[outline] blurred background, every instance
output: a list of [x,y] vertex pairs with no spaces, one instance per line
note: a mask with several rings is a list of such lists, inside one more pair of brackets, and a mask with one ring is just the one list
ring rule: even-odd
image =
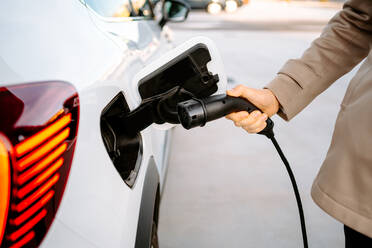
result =
[[[295,248],[302,247],[302,241],[297,207],[289,179],[282,163],[269,140],[261,136],[248,134],[242,130],[235,127],[232,122],[223,119],[186,132],[180,127],[175,128],[166,186],[161,205],[159,232],[160,246],[164,248],[203,247],[264,247]],[[261,88],[273,79],[277,72],[288,59],[299,57],[315,38],[319,36],[322,29],[331,17],[341,9],[343,1],[280,1],[258,0],[187,0],[193,8],[186,23],[171,25],[175,41],[179,44],[192,37],[199,35],[207,36],[217,44],[223,59],[229,80],[228,85],[229,89],[241,83],[251,87]],[[288,123],[278,117],[274,117],[276,136],[293,168],[301,193],[306,216],[310,247],[344,247],[343,225],[326,214],[313,203],[310,194],[311,184],[327,152],[339,106],[354,70],[336,82],[301,113]]]

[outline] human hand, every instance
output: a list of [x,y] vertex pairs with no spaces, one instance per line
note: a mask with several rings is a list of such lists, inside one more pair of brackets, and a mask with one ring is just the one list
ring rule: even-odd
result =
[[247,87],[243,85],[240,85],[230,90],[227,91],[227,95],[235,97],[240,97],[246,99],[263,111],[263,113],[260,111],[254,111],[249,114],[247,111],[242,111],[230,114],[226,116],[226,118],[232,120],[237,127],[241,127],[250,133],[257,133],[263,130],[266,126],[266,121],[268,117],[270,117],[278,112],[280,104],[274,94],[268,89],[255,89]]

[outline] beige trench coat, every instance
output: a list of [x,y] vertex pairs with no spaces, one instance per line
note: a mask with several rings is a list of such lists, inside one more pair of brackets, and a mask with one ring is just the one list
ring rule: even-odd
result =
[[286,120],[290,120],[313,100],[318,95],[344,74],[348,72],[360,62],[365,59],[360,69],[350,83],[341,105],[341,109],[337,119],[331,144],[325,160],[313,184],[312,193],[313,200],[326,212],[346,225],[372,238],[372,51],[372,0],[350,0],[345,3],[344,7],[329,23],[323,31],[320,37],[313,42],[300,59],[290,60],[283,66],[275,79],[266,86],[275,94],[281,105],[280,116]]

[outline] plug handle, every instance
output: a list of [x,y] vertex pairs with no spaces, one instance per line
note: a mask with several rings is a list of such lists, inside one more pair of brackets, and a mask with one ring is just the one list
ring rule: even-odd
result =
[[[246,111],[250,113],[256,110],[260,110],[254,105],[250,102],[242,98],[229,96],[224,94],[211,96],[203,99],[192,99],[179,103],[177,107],[179,119],[184,128],[189,129],[198,126],[204,126],[207,122],[215,120],[225,116],[226,115],[235,112],[242,111]],[[268,137],[273,137],[273,129],[274,123],[269,117],[266,121],[267,125],[259,134],[262,134]]]

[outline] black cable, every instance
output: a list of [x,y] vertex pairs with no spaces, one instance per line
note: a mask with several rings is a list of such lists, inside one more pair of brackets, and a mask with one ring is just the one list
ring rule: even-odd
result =
[[[177,108],[178,110],[178,117],[181,124],[187,129],[189,129],[198,126],[203,126],[206,122],[215,120],[230,113],[245,110],[249,112],[249,113],[255,110],[259,110],[255,105],[241,98],[232,97],[221,94],[202,99],[192,99],[178,104]],[[279,145],[274,137],[274,133],[273,131],[274,123],[269,117],[266,121],[266,127],[260,132],[258,134],[264,135],[270,139],[275,147],[286,168],[290,178],[295,195],[299,212],[304,248],[308,248],[308,244],[304,214],[301,200],[296,181],[289,164]]]
[[308,244],[306,230],[305,219],[301,200],[296,181],[288,161],[287,160],[279,145],[274,136],[269,137],[276,149],[286,168],[291,181],[298,207],[300,218],[302,235],[304,248],[308,248]]

